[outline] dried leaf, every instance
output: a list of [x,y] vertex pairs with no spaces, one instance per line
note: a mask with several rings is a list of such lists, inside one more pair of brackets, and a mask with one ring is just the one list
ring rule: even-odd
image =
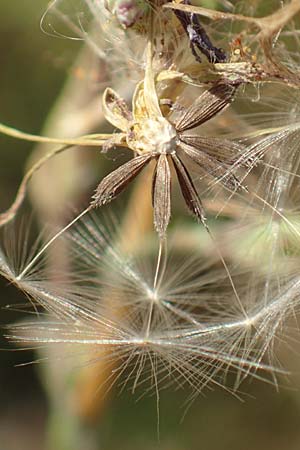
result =
[[153,196],[154,218],[154,226],[160,237],[164,237],[167,228],[170,220],[171,212],[171,174],[168,159],[166,155],[162,154],[159,157],[156,167],[155,173],[153,179],[153,191],[152,189]]
[[230,104],[233,99],[236,87],[228,84],[224,84],[219,83],[201,94],[199,98],[191,105],[175,123],[175,127],[178,132],[182,132],[189,129],[194,128],[209,120]]
[[125,100],[120,97],[115,91],[108,87],[103,94],[103,109],[106,119],[113,125],[119,129],[125,132],[128,130],[129,124],[132,119],[132,114],[128,108]]
[[[218,63],[226,61],[226,56],[223,50],[214,46],[204,28],[201,24],[199,18],[196,14],[186,12],[174,9],[174,13],[179,20],[189,39],[190,43],[190,47],[193,54],[196,60],[201,63],[201,58],[199,52],[205,55],[210,63]],[[190,0],[183,0],[184,4],[190,5]]]
[[205,213],[202,204],[195,187],[189,174],[186,168],[180,159],[176,154],[172,154],[172,159],[177,175],[181,190],[187,206],[192,213],[201,221],[204,226],[206,226],[205,221]]
[[102,180],[97,188],[95,193],[93,197],[93,202],[90,204],[94,207],[98,207],[108,203],[112,200],[127,187],[127,186],[141,171],[150,161],[153,155],[149,154],[135,157],[112,172],[108,175]]

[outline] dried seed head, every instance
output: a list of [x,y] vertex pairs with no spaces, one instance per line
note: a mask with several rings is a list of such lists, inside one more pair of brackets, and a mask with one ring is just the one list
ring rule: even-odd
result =
[[[209,260],[196,252],[184,257],[174,249],[167,261],[158,286],[153,281],[156,269],[151,255],[142,246],[136,256],[125,253],[116,242],[120,241],[114,233],[115,223],[108,222],[105,227],[105,219],[90,215],[64,234],[66,240],[68,255],[75,264],[64,272],[64,276],[54,282],[51,274],[41,269],[41,261],[28,260],[21,274],[12,266],[14,258],[0,252],[0,273],[18,286],[29,296],[53,315],[50,321],[35,321],[14,326],[9,338],[17,342],[36,344],[58,345],[62,355],[73,357],[77,368],[80,362],[113,361],[116,377],[128,366],[134,380],[134,390],[138,383],[148,379],[155,380],[156,387],[172,380],[179,385],[189,384],[195,391],[195,395],[209,384],[223,385],[229,372],[236,371],[237,377],[233,389],[237,389],[245,377],[251,374],[264,378],[264,373],[255,374],[259,368],[272,371],[273,342],[283,323],[299,304],[299,270],[279,285],[277,277],[272,277],[267,284],[264,276],[252,277],[253,273],[246,270],[233,273],[235,283],[241,295],[241,304],[236,304],[229,283],[226,271],[217,268],[215,259]],[[161,155],[157,176],[169,180],[168,167],[165,163],[166,156]],[[19,250],[25,250],[16,238],[11,243]],[[151,366],[153,377],[149,377],[147,360]],[[250,289],[243,284],[250,277]],[[108,373],[106,381],[110,382],[111,378]],[[274,382],[277,370],[274,366]],[[163,198],[168,202],[168,194]]]
[[175,128],[163,117],[156,117],[155,119],[151,118],[146,118],[134,123],[131,128],[130,132],[128,133],[127,140],[128,146],[138,153],[147,153],[168,154],[175,151],[177,134]]
[[[219,83],[213,85],[211,89],[203,92],[173,125],[163,116],[158,103],[156,108],[152,101],[151,95],[157,96],[146,79],[138,83],[133,97],[131,113],[123,99],[109,87],[103,94],[103,108],[104,114],[108,121],[123,131],[122,139],[126,140],[127,146],[139,156],[119,168],[102,180],[97,189],[91,207],[97,207],[109,202],[125,189],[128,184],[152,159],[156,159],[156,164],[152,187],[152,194],[154,213],[154,226],[160,237],[164,239],[171,215],[171,178],[169,165],[172,159],[176,171],[182,194],[189,209],[203,225],[207,227],[205,223],[205,212],[200,199],[189,172],[177,152],[183,153],[196,163],[201,169],[228,188],[234,191],[241,187],[241,183],[230,169],[236,155],[241,153],[241,147],[236,144],[234,152],[229,141],[206,138],[198,139],[198,135],[188,137],[185,143],[185,131],[196,127],[208,121],[228,106],[233,99],[237,87],[229,84]],[[216,145],[221,148],[225,156],[221,157],[218,151],[216,157],[214,149]]]

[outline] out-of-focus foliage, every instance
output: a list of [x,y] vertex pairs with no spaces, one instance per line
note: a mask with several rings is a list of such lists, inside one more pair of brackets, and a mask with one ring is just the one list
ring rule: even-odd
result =
[[[0,6],[0,117],[3,122],[17,125],[21,128],[35,132],[39,131],[55,98],[58,94],[79,46],[62,39],[53,39],[41,32],[39,22],[47,2],[43,0],[25,0],[21,2],[2,0]],[[15,367],[15,365],[27,362],[36,358],[32,352],[16,352],[13,346],[7,351],[8,345],[3,336],[2,331],[0,341],[0,394],[1,398],[0,415],[0,448],[15,450],[41,450],[44,442],[43,432],[46,415],[46,401],[38,378],[38,374],[33,366]],[[0,174],[0,209],[5,209],[11,202],[24,172],[24,165],[32,148],[32,144],[13,140],[0,135],[0,151],[1,155]],[[4,325],[20,318],[23,314],[3,309],[6,304],[24,303],[24,297],[1,278],[0,283],[0,324]]]

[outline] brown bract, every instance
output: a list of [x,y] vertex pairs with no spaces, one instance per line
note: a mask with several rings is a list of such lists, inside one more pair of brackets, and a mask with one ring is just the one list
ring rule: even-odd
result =
[[148,105],[145,86],[143,82],[137,86],[133,99],[132,112],[127,108],[125,101],[109,88],[105,92],[103,98],[103,106],[107,120],[121,131],[111,140],[110,144],[125,146],[134,151],[135,155],[132,159],[109,174],[99,184],[93,198],[92,207],[98,207],[108,203],[124,190],[131,181],[152,161],[156,161],[152,184],[152,197],[154,212],[154,226],[160,237],[164,237],[170,220],[171,212],[171,165],[174,166],[180,187],[187,206],[200,222],[205,225],[205,213],[199,196],[182,157],[187,157],[205,172],[231,190],[236,190],[242,185],[234,174],[232,168],[237,158],[241,156],[241,147],[237,144],[225,139],[188,134],[186,132],[203,124],[215,116],[230,104],[235,94],[236,86],[220,82],[202,93],[190,107],[186,109],[173,124],[154,107]]

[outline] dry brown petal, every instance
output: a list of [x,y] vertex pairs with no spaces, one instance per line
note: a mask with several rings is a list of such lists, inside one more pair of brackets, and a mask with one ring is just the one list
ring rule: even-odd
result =
[[228,84],[223,84],[219,83],[201,94],[199,98],[191,105],[175,123],[175,127],[178,132],[182,132],[186,130],[194,128],[209,120],[230,104],[233,99],[236,87]]
[[108,87],[103,94],[103,111],[106,118],[110,123],[119,129],[125,132],[128,130],[129,124],[132,119],[132,114],[128,108],[124,99],[121,98],[115,91]]
[[205,213],[202,204],[195,187],[189,174],[186,168],[180,159],[176,154],[172,154],[172,159],[177,175],[181,190],[187,206],[192,213],[202,222],[202,224],[206,226],[205,221]]
[[98,186],[94,195],[93,200],[91,204],[94,207],[100,207],[100,206],[108,203],[112,200],[127,187],[127,186],[141,171],[150,161],[153,155],[149,154],[135,157],[112,172],[103,179]]
[[159,156],[155,172],[153,179],[153,186],[152,193],[153,197],[154,217],[154,226],[160,237],[164,237],[170,220],[171,214],[171,175],[170,168],[167,156],[163,154]]

